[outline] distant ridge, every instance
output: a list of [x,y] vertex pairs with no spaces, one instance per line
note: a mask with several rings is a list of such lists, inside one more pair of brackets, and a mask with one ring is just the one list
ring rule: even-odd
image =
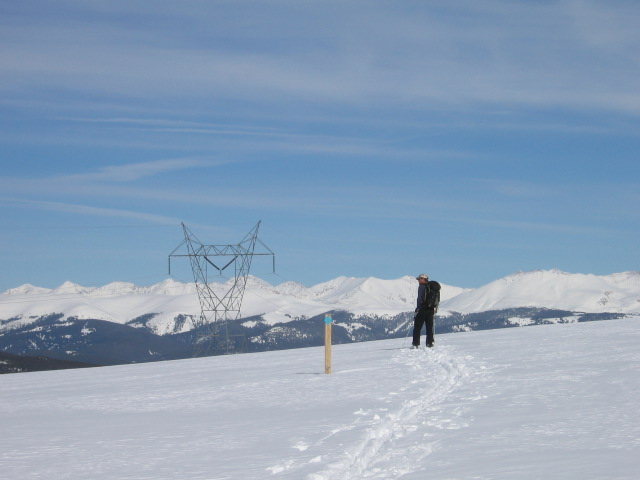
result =
[[443,309],[464,313],[470,313],[510,308],[531,307],[557,308],[566,310],[593,313],[609,312],[626,313],[640,313],[640,272],[630,271],[601,276],[590,274],[573,274],[554,269],[515,273],[453,298],[443,304]]
[[[194,284],[178,282],[170,278],[150,286],[140,286],[127,282],[113,282],[100,287],[87,287],[67,281],[55,289],[47,289],[29,284],[10,289],[0,295],[0,331],[23,326],[45,315],[62,314],[62,318],[98,319],[125,324],[145,316],[145,327],[158,334],[179,333],[191,330],[193,325],[190,319],[199,314],[199,307]],[[569,273],[558,270],[537,270],[512,274],[473,290],[443,284],[440,315],[463,314],[522,307],[536,307],[590,313],[640,313],[640,272],[631,271],[602,276],[597,275]],[[358,316],[391,317],[404,312],[411,312],[415,309],[416,281],[411,275],[389,280],[372,277],[362,278],[342,276],[310,287],[290,281],[275,285],[257,277],[249,276],[241,317],[261,317],[264,322],[272,324],[307,318],[332,310],[342,310]],[[213,285],[214,290],[224,291],[227,287],[224,281]]]

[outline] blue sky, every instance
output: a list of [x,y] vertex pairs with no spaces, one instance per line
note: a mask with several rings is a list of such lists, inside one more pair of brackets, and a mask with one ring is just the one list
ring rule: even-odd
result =
[[[391,278],[424,272],[446,283],[473,287],[518,270],[549,268],[602,274],[639,268],[640,138],[640,61],[640,5],[636,2],[573,1],[321,2],[279,1],[91,2],[65,1],[0,3],[0,257],[2,290],[27,282],[52,287],[68,280],[92,286],[118,280],[149,284],[166,278],[166,256],[181,239],[180,221],[185,221],[202,240],[216,244],[238,241],[259,220],[263,221],[261,238],[277,253],[278,277],[270,274],[270,264],[257,259],[253,272],[269,281],[296,280],[309,285],[341,275]],[[191,279],[186,265],[174,272],[179,280]]]

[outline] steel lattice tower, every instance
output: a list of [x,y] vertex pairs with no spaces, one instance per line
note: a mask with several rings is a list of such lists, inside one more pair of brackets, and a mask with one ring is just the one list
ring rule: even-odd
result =
[[[198,341],[201,345],[205,340],[220,337],[219,327],[224,326],[225,350],[229,353],[229,340],[228,321],[239,319],[241,312],[241,307],[253,256],[271,256],[275,274],[275,253],[257,237],[261,222],[259,221],[238,244],[203,244],[183,222],[182,226],[184,239],[168,256],[169,274],[171,274],[171,259],[175,257],[189,257],[201,310],[200,318],[194,322],[194,327],[202,333]],[[224,272],[234,272],[227,290],[221,289],[221,283],[211,282],[209,271],[214,268],[216,276],[222,276]],[[261,246],[266,250],[255,252],[256,244]]]

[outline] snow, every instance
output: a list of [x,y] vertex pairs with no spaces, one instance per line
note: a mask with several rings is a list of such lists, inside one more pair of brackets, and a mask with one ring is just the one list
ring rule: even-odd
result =
[[103,286],[95,289],[91,291],[93,296],[104,296],[121,295],[133,293],[137,293],[139,289],[135,284],[128,282],[113,282]]
[[50,293],[51,289],[40,287],[35,286],[27,283],[15,288],[7,290],[3,293],[6,295],[19,295],[32,294],[36,294],[40,295]]
[[336,326],[340,326],[344,328],[350,333],[351,333],[355,330],[370,328],[363,324],[358,322],[344,323],[336,322],[335,324]]
[[[64,318],[75,317],[82,319],[101,319],[119,323],[126,323],[142,315],[156,314],[146,325],[159,334],[174,333],[175,317],[182,314],[198,317],[200,309],[194,284],[167,279],[159,283],[146,287],[140,287],[128,282],[114,282],[101,287],[85,287],[68,281],[52,291],[33,293],[34,286],[24,286],[9,290],[0,295],[0,319],[19,319],[5,324],[0,328],[9,329],[29,323],[24,319],[59,312],[64,313]],[[348,310],[357,315],[393,315],[414,309],[416,290],[416,280],[409,276],[394,280],[384,280],[372,278],[342,277],[308,288],[298,282],[287,282],[274,286],[260,278],[249,276],[243,301],[242,316],[263,315],[266,322],[271,325],[303,317],[311,317],[332,310]],[[212,290],[221,296],[230,288],[231,280],[211,283]],[[448,298],[466,290],[445,285],[442,292],[443,298]],[[184,322],[181,332],[192,328],[191,322]]]
[[75,283],[67,281],[52,291],[51,293],[58,294],[86,294],[91,292],[96,289],[89,287],[85,287]]
[[291,281],[287,281],[280,284],[274,288],[275,291],[281,294],[299,296],[305,296],[307,289],[304,285],[298,282]]
[[507,319],[507,323],[514,325],[523,326],[527,326],[535,323],[534,319],[529,318],[515,317],[511,317]]
[[[369,314],[386,315],[394,315],[402,312],[414,310],[416,301],[417,285],[415,278],[410,276],[404,276],[399,279],[391,280],[385,280],[372,277],[366,278],[340,277],[329,282],[323,283],[310,288],[311,292],[318,298],[331,304],[347,306],[349,311],[354,312],[356,316]],[[442,284],[441,298],[443,301],[462,293],[464,289]]]
[[95,329],[84,327],[83,327],[81,331],[81,333],[83,336],[90,335],[90,334],[95,332]]
[[246,321],[242,322],[242,325],[247,328],[252,328],[258,325],[258,322],[256,321]]
[[587,274],[572,274],[556,270],[538,270],[529,272],[520,272],[495,281],[477,289],[465,292],[449,300],[441,302],[441,311],[454,311],[466,313],[530,306],[596,313],[605,312],[640,313],[640,272],[625,272],[602,276]]
[[[167,279],[157,284],[143,287],[126,282],[114,282],[101,287],[85,287],[68,281],[52,291],[26,284],[0,294],[0,320],[14,320],[1,324],[0,328],[5,330],[25,325],[43,315],[62,312],[63,318],[100,319],[120,323],[128,323],[141,315],[155,314],[146,324],[157,334],[174,333],[176,316],[183,315],[199,317],[200,309],[194,284]],[[582,312],[640,313],[640,272],[625,272],[603,276],[567,273],[556,270],[522,272],[508,276],[476,289],[468,289],[442,284],[440,315],[446,315],[451,312],[467,313],[529,306],[551,308]],[[254,276],[249,276],[242,306],[242,317],[262,315],[266,323],[271,325],[299,318],[307,318],[333,310],[347,310],[357,318],[367,316],[389,317],[414,310],[417,284],[412,275],[395,279],[361,278],[341,276],[308,288],[297,282],[284,282],[276,286]],[[221,296],[228,290],[231,281],[222,279],[219,283],[212,282],[211,288]],[[180,331],[192,329],[192,322],[184,322]]]
[[640,411],[637,407],[640,360],[640,318],[622,320],[541,326],[438,335],[434,350],[408,350],[409,338],[334,346],[334,375],[323,375],[323,348],[312,348],[100,368],[4,375],[0,392],[0,470],[5,478],[130,479],[289,479],[322,480],[458,478],[501,479],[579,478],[634,479],[640,466]]

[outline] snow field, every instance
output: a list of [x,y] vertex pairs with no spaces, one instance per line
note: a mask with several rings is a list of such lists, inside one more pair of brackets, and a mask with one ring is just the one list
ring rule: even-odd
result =
[[334,346],[334,375],[323,375],[323,348],[315,348],[88,369],[5,375],[0,378],[0,473],[10,479],[262,479],[508,479],[633,479],[640,468],[640,412],[636,406],[640,382],[640,319],[621,320],[460,333],[436,336],[436,349],[409,350],[409,338]]

